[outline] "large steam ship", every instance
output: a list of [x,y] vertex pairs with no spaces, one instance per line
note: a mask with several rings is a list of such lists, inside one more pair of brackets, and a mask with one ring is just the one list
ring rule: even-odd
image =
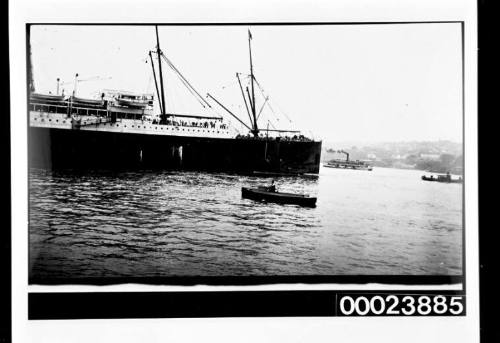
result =
[[[262,172],[290,173],[295,174],[319,172],[321,142],[305,136],[298,131],[279,129],[260,128],[258,124],[259,112],[256,102],[255,89],[258,84],[253,72],[250,30],[249,35],[250,71],[249,84],[245,90],[238,75],[238,82],[248,115],[249,121],[245,122],[232,112],[217,99],[208,93],[205,99],[198,92],[171,63],[160,48],[158,30],[156,26],[156,48],[148,53],[154,78],[159,113],[155,113],[155,94],[139,94],[123,91],[104,90],[96,100],[77,97],[75,91],[69,96],[54,94],[43,94],[35,92],[30,56],[29,115],[29,163],[31,167],[51,169],[65,168],[80,169],[153,168],[245,173]],[[170,113],[166,107],[163,83],[162,60],[182,78],[184,84],[204,107],[216,107],[242,124],[249,131],[237,133],[221,114],[212,116],[177,113]]]

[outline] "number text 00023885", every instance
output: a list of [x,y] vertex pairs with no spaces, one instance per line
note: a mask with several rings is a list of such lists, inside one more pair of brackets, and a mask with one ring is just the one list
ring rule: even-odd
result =
[[421,294],[344,294],[337,297],[337,315],[340,316],[458,316],[465,315],[465,296],[461,295]]

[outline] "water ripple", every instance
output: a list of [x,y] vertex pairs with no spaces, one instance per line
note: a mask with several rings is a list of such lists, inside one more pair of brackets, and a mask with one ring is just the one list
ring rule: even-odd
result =
[[285,178],[276,181],[282,191],[307,193],[318,197],[317,208],[311,208],[256,202],[241,198],[241,187],[269,183],[269,179],[235,175],[186,172],[102,172],[82,173],[71,171],[50,172],[32,169],[29,178],[30,275],[38,277],[127,276],[217,275],[412,274],[456,274],[461,272],[462,216],[461,187],[421,182],[416,172],[377,168],[370,174],[357,171],[322,170],[319,179]]

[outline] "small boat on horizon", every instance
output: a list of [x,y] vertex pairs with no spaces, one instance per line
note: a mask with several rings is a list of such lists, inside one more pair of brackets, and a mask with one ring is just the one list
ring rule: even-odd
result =
[[335,151],[331,151],[340,154],[345,154],[346,158],[345,160],[341,159],[333,159],[323,164],[324,167],[342,169],[364,170],[371,171],[373,170],[373,167],[364,161],[358,160],[354,160],[354,161],[349,159],[349,153],[343,150],[339,150]]
[[329,168],[346,169],[361,170],[372,171],[373,167],[369,165],[362,161],[346,161],[348,162],[341,160],[332,160],[322,165],[325,167]]
[[442,175],[437,175],[437,177],[434,177],[434,175],[428,176],[424,175],[420,178],[425,181],[432,181],[444,183],[462,183],[463,181],[462,177],[458,177],[458,179],[453,179],[449,173]]
[[302,194],[289,193],[281,192],[276,191],[274,184],[270,186],[259,186],[255,188],[242,187],[242,197],[245,198],[258,201],[262,201],[262,200],[276,203],[285,204],[293,204],[306,207],[315,207],[316,205],[317,198]]

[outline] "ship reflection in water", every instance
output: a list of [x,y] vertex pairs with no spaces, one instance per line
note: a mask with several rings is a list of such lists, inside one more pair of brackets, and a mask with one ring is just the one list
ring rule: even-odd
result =
[[43,278],[211,276],[274,275],[432,275],[460,275],[462,266],[462,185],[421,182],[419,171],[377,168],[369,174],[336,169],[322,168],[317,179],[293,177],[275,179],[281,191],[305,193],[318,197],[317,208],[257,202],[241,198],[241,187],[268,184],[271,179],[253,176],[188,172],[150,172],[96,173],[52,172],[30,169],[30,209],[29,213],[30,265],[30,279],[43,283]]

